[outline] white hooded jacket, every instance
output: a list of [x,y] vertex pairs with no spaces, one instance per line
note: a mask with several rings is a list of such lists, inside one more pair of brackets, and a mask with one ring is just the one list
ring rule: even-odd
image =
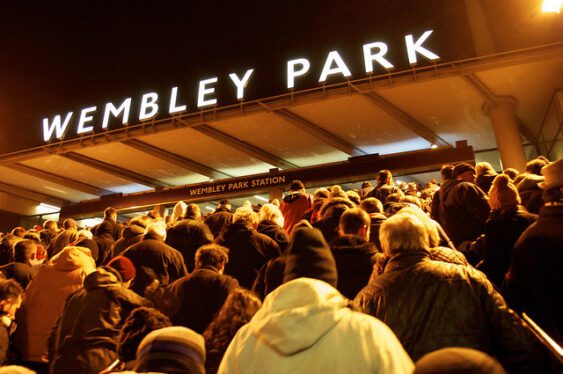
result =
[[241,328],[229,346],[220,365],[218,373],[409,373],[413,371],[413,363],[391,330],[379,320],[368,315],[352,311],[347,307],[348,301],[333,287],[322,281],[308,278],[300,278],[284,284],[267,296],[262,307],[248,324]]

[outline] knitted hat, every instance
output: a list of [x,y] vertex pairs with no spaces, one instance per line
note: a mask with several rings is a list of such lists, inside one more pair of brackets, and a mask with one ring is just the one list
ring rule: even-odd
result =
[[122,256],[117,256],[111,260],[107,265],[108,266],[118,271],[122,278],[123,282],[126,282],[130,280],[135,278],[136,274],[136,270],[134,265],[131,260],[126,257]]
[[304,277],[312,278],[321,280],[335,287],[337,283],[337,275],[336,264],[332,253],[321,232],[316,229],[305,227],[301,227],[295,230],[294,228],[288,250],[284,276],[284,283],[297,278]]
[[500,209],[509,206],[521,204],[521,200],[518,191],[515,186],[511,183],[510,178],[504,174],[500,174],[496,176],[489,191],[489,204],[493,210]]
[[146,336],[141,342],[137,350],[136,361],[134,369],[137,372],[158,372],[174,374],[187,373],[205,373],[205,344],[203,336],[185,327],[177,326],[172,326],[153,331]]
[[563,159],[559,159],[558,161],[548,164],[541,169],[541,172],[544,177],[544,182],[537,184],[542,189],[547,190],[559,187],[563,185]]
[[452,178],[454,178],[454,179],[458,176],[468,171],[470,171],[475,172],[475,168],[471,165],[466,163],[461,163],[454,166],[452,173]]
[[414,374],[460,373],[461,374],[467,373],[476,374],[505,374],[506,372],[496,359],[484,353],[477,350],[465,348],[444,348],[427,354],[418,360],[415,364]]

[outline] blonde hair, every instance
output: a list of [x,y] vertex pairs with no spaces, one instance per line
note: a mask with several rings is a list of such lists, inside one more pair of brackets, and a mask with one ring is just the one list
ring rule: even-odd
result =
[[278,206],[273,204],[269,203],[261,207],[259,214],[259,222],[267,220],[275,222],[278,226],[283,227],[284,225],[284,218]]
[[166,237],[166,228],[167,230],[166,224],[162,219],[158,219],[153,221],[148,224],[145,230],[145,235],[151,233],[151,232],[163,238],[163,241]]
[[399,213],[403,214],[409,214],[414,216],[418,218],[424,225],[426,229],[428,234],[429,245],[431,248],[439,246],[440,240],[440,235],[435,223],[423,210],[418,207],[410,206],[400,210]]
[[258,223],[258,216],[250,207],[244,206],[242,207],[237,208],[233,216],[233,223],[240,221],[244,221],[250,223],[254,225]]
[[385,254],[390,255],[407,251],[417,251],[429,248],[429,238],[427,230],[425,226],[420,219],[413,215],[400,212],[384,221],[381,226],[380,231],[380,239],[381,245]]
[[171,214],[170,224],[173,224],[184,217],[186,213],[187,205],[184,201],[179,201],[174,205],[172,216]]

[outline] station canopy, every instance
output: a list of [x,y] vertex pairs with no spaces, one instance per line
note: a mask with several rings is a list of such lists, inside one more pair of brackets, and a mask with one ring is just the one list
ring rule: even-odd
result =
[[[493,103],[497,97],[508,96],[514,98],[523,142],[538,150],[540,135],[546,129],[550,107],[560,99],[563,82],[563,43],[548,45],[454,62],[442,63],[383,74],[233,105],[213,108],[140,123],[0,156],[1,191],[31,195],[58,207],[117,193],[132,194],[267,172],[273,168],[284,170],[344,161],[351,157],[373,154],[383,155],[441,147],[455,147],[456,141],[466,140],[476,153],[497,148],[492,125],[483,108],[485,103]],[[551,140],[561,136],[553,133]]]

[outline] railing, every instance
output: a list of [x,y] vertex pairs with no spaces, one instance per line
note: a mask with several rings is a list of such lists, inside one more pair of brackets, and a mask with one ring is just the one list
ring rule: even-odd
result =
[[549,350],[552,354],[558,361],[560,365],[563,365],[563,348],[556,342],[540,327],[527,315],[523,313],[522,317],[529,326],[531,330],[536,336]]

